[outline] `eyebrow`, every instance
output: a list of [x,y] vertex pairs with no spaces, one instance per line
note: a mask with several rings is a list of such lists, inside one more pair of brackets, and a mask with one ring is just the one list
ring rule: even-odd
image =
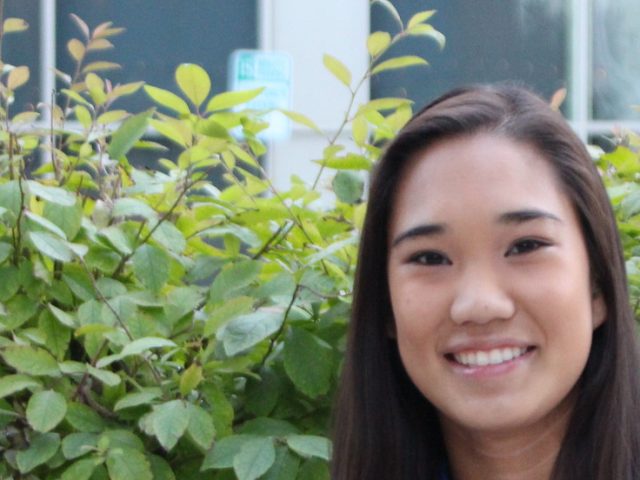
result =
[[510,224],[519,224],[530,221],[541,219],[548,219],[562,223],[562,219],[551,213],[543,210],[533,209],[527,209],[523,210],[520,210],[508,212],[499,215],[498,220],[499,223]]
[[[502,224],[520,224],[531,221],[543,219],[548,219],[562,223],[562,219],[551,213],[543,210],[533,209],[523,209],[525,210],[510,211],[499,215],[497,221]],[[433,223],[435,224],[424,224],[411,228],[396,236],[392,243],[393,248],[403,241],[417,237],[426,237],[440,235],[446,232],[447,228],[445,224]]]

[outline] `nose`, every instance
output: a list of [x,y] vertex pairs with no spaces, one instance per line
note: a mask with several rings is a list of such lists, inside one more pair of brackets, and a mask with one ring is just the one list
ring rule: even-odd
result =
[[468,268],[461,275],[450,310],[450,316],[452,321],[458,324],[472,323],[483,324],[494,320],[511,318],[515,312],[515,304],[510,294],[504,287],[498,275],[483,266],[482,268]]

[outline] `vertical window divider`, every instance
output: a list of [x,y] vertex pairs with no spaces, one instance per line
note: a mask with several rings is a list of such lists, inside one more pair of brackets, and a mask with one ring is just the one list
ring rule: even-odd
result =
[[570,56],[569,95],[571,102],[571,120],[576,132],[583,140],[587,140],[592,113],[592,81],[591,22],[592,0],[571,0],[570,19]]

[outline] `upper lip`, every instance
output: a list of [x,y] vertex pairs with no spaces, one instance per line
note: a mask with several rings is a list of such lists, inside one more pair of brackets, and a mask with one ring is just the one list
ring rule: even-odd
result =
[[487,351],[500,348],[528,348],[534,346],[532,343],[522,340],[507,338],[485,338],[487,339],[463,340],[450,342],[442,352],[446,355],[455,354],[472,351]]

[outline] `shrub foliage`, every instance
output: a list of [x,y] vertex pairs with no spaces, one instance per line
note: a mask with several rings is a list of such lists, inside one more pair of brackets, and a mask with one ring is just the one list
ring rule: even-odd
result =
[[[371,67],[357,79],[338,59],[325,54],[324,65],[352,93],[340,131],[328,139],[313,186],[294,178],[288,190],[276,190],[265,174],[259,158],[267,151],[259,133],[267,126],[260,113],[241,106],[262,92],[258,90],[211,95],[211,78],[200,65],[177,65],[175,92],[141,82],[114,85],[108,78],[117,65],[99,59],[121,30],[108,22],[91,28],[74,15],[79,34],[65,45],[76,66],[74,73],[56,72],[61,85],[57,104],[40,106],[40,111],[16,111],[13,93],[29,81],[28,66],[2,64],[0,83],[0,464],[0,478],[129,479],[328,479],[329,441],[326,436],[331,405],[344,344],[359,227],[364,215],[363,187],[367,171],[379,156],[381,145],[412,116],[410,101],[386,97],[357,105],[354,100],[365,79],[388,70],[426,64],[419,56],[393,57],[392,46],[407,36],[425,36],[443,45],[444,37],[428,23],[433,11],[419,12],[405,23],[387,0],[378,0],[398,22],[398,33],[374,32],[367,41]],[[135,114],[118,108],[118,99],[133,94],[148,96],[150,109]],[[157,151],[158,169],[148,170],[132,161],[137,148]],[[150,131],[168,140],[181,151],[175,158],[163,158],[163,148],[145,133]],[[28,27],[22,19],[4,18],[2,35],[16,34]],[[282,112],[292,120],[326,136],[309,118],[294,112]],[[211,182],[213,170],[224,180],[222,188]]]

